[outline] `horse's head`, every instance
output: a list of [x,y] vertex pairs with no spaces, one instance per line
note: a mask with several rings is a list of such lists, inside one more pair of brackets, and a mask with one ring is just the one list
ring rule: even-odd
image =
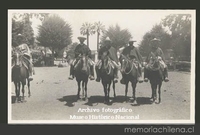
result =
[[129,69],[134,61],[136,59],[130,59],[130,57],[124,56],[122,53],[121,56],[122,57],[121,64],[121,69],[123,73],[124,71]]
[[153,54],[152,54],[150,58],[150,60],[152,64],[151,64],[153,69],[159,69],[160,67],[160,62],[159,61],[160,57]]
[[102,70],[105,71],[107,70],[108,66],[109,59],[108,55],[104,54],[102,56]]
[[13,66],[20,67],[22,64],[22,60],[21,62],[22,54],[19,52],[15,51],[14,53],[13,51],[12,58],[12,63],[15,65]]
[[84,55],[81,55],[80,58],[79,65],[82,72],[87,72],[88,70],[89,63],[88,62],[88,56]]

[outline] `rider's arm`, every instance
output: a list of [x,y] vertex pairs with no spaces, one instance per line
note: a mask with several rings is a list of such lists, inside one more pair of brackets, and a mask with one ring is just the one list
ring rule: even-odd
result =
[[165,62],[165,57],[163,52],[161,48],[159,48],[159,52],[161,57],[164,62]]
[[77,58],[79,54],[79,46],[76,46],[75,51],[74,49],[75,57],[76,58]]
[[138,49],[136,47],[136,51],[139,62],[142,63],[143,61],[142,57]]
[[90,51],[89,46],[87,52],[89,58],[92,58],[91,49]]

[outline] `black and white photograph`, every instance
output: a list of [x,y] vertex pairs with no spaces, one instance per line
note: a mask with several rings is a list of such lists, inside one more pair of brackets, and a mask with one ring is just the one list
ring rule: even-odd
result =
[[196,10],[168,10],[154,9],[150,10],[138,9],[69,9],[56,10],[44,9],[10,9],[8,12],[8,124],[107,124],[170,124],[195,124],[195,77],[196,15]]

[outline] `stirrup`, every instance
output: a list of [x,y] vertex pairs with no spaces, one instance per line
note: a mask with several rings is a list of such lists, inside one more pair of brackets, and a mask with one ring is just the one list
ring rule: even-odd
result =
[[100,78],[96,78],[96,82],[100,82]]
[[96,79],[92,76],[89,77],[91,81],[92,80]]
[[30,81],[32,81],[34,79],[31,77],[27,79]]
[[146,78],[145,77],[144,82],[148,82],[148,78]]
[[121,79],[120,82],[121,84],[125,84],[125,80],[123,79]]
[[141,83],[144,81],[142,79],[138,79],[138,82]]
[[74,78],[75,77],[72,76],[68,77],[69,80],[73,80]]
[[167,78],[165,78],[164,81],[167,82],[170,80]]

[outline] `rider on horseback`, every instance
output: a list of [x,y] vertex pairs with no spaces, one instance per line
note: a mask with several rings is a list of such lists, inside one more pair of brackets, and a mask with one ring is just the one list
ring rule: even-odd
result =
[[90,67],[90,77],[89,75],[90,80],[94,80],[94,74],[93,61],[91,60],[92,56],[91,57],[91,52],[90,48],[86,45],[85,46],[84,42],[86,38],[84,37],[78,37],[78,38],[80,42],[80,44],[76,46],[75,51],[74,49],[75,57],[75,58],[72,62],[70,69],[70,74],[69,79],[72,80],[74,79],[74,68],[75,68],[77,63],[79,60],[79,56],[83,55],[84,54],[88,56],[89,57],[88,61],[89,59]]
[[101,68],[102,62],[102,57],[100,57],[104,54],[108,55],[109,59],[110,58],[112,65],[113,63],[114,69],[114,80],[117,84],[118,80],[117,81],[118,77],[118,69],[120,68],[121,64],[120,65],[119,60],[117,56],[117,52],[116,48],[111,45],[111,41],[109,37],[107,37],[104,42],[104,45],[99,49],[98,56],[99,61],[97,63],[95,67],[97,75],[96,81],[99,82],[100,82],[100,72],[99,74],[100,70],[99,69]]
[[165,59],[164,54],[161,48],[159,46],[158,48],[159,42],[160,40],[156,38],[155,38],[151,40],[151,45],[150,43],[151,47],[151,51],[146,60],[147,65],[144,69],[144,81],[147,82],[148,82],[148,69],[149,71],[148,65],[151,60],[152,55],[156,56],[156,58],[157,56],[160,63],[164,76],[164,81],[167,82],[169,81],[168,76],[167,65],[165,63]]
[[27,59],[27,66],[29,73],[29,78],[28,78],[31,82],[33,80],[32,75],[33,74],[35,74],[33,69],[32,58],[31,52],[27,44],[24,43],[24,36],[23,36],[20,34],[17,35],[18,47],[17,45],[16,50],[20,51]]
[[[134,60],[135,63],[137,63],[138,71],[137,69],[138,73],[138,79],[139,83],[142,83],[143,82],[142,75],[142,64],[143,60],[141,55],[137,48],[132,44],[135,44],[133,43],[137,41],[133,40],[130,40],[129,42],[129,46],[125,47],[122,52],[120,57],[120,61],[122,61],[123,58],[122,55],[128,58],[129,59]],[[119,81],[123,84],[125,84],[125,81],[123,76],[125,75],[122,73],[122,79]]]

